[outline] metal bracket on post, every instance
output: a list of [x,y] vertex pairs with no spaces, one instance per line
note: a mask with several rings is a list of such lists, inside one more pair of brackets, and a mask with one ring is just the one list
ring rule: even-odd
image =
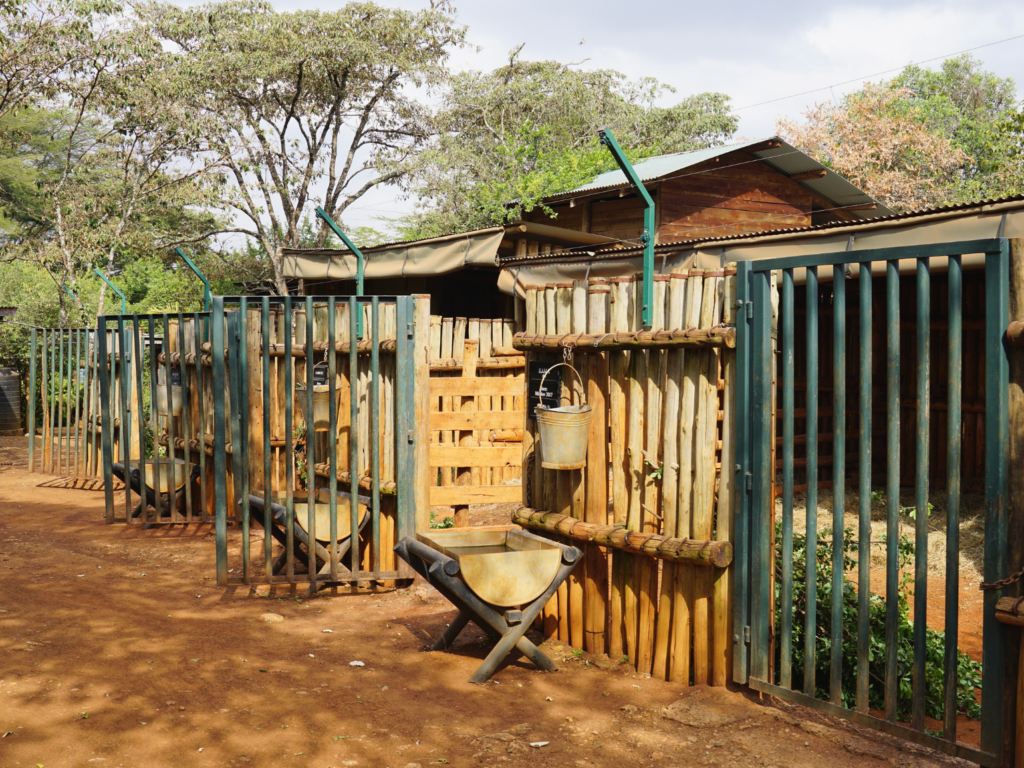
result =
[[211,309],[211,302],[212,294],[209,282],[205,276],[187,255],[183,252],[181,248],[175,248],[175,252],[181,257],[190,268],[204,284],[204,311],[209,312]]
[[94,267],[94,272],[121,298],[121,314],[123,315],[127,314],[126,309],[126,297],[107,277],[107,276],[98,269]]
[[644,247],[643,262],[642,305],[642,322],[644,329],[650,329],[653,321],[653,304],[654,239],[655,221],[655,204],[649,193],[615,139],[610,129],[603,127],[598,130],[599,141],[609,149],[617,163],[644,204],[644,230],[640,237]]
[[[322,207],[317,206],[315,213],[317,217],[326,223],[356,257],[357,262],[356,275],[356,296],[360,297],[364,295],[364,276],[365,258],[362,252],[338,226]],[[357,314],[357,336],[363,339],[363,322],[362,311]],[[357,301],[357,308],[360,308]]]

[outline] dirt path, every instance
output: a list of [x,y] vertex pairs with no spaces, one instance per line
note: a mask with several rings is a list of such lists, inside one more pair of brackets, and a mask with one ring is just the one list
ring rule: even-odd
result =
[[[343,766],[510,765],[551,766],[856,766],[956,764],[845,725],[827,729],[820,718],[800,708],[773,708],[721,689],[689,689],[636,676],[610,661],[575,655],[556,643],[543,646],[563,667],[556,675],[537,672],[526,661],[514,661],[482,687],[466,682],[487,651],[478,634],[466,634],[453,652],[427,655],[420,649],[455,616],[450,606],[423,584],[397,593],[313,598],[279,589],[269,597],[215,586],[213,534],[209,525],[148,531],[102,524],[103,493],[38,486],[51,479],[14,469],[0,474],[0,766],[95,766],[105,768],[314,766],[324,768]],[[266,624],[260,617],[272,612],[284,620]]]

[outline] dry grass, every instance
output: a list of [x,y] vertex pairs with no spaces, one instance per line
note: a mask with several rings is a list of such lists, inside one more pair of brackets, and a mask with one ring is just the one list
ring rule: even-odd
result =
[[[984,495],[976,493],[962,493],[959,512],[959,568],[962,581],[978,581],[982,580],[984,544]],[[932,510],[928,520],[928,569],[931,574],[942,576],[946,571],[947,536],[946,531],[946,494],[933,492],[931,499]],[[871,565],[885,568],[886,503],[883,492],[876,491],[871,506]],[[913,489],[903,489],[900,495],[899,531],[901,536],[914,537],[915,521],[910,515],[915,503]],[[833,527],[833,493],[831,489],[823,489],[819,494],[817,509],[817,528],[819,532]],[[853,530],[853,540],[857,543],[858,523],[860,499],[855,490],[846,489],[844,505],[844,527]],[[796,533],[806,534],[806,494],[794,494],[793,528]],[[781,519],[783,509],[781,497],[776,503],[776,517]]]

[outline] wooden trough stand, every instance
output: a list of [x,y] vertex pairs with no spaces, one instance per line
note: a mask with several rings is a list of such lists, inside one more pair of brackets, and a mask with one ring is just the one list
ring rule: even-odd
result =
[[459,615],[429,650],[441,650],[449,647],[471,620],[495,641],[494,647],[469,681],[481,684],[491,677],[503,659],[516,648],[542,670],[555,671],[557,666],[524,635],[547,602],[569,575],[581,556],[579,549],[542,538],[511,525],[427,531],[401,540],[394,551],[459,609]]

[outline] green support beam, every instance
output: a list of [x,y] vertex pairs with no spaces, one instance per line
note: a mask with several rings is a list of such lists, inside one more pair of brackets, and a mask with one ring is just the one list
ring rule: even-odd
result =
[[204,284],[204,311],[209,312],[211,308],[211,301],[212,295],[209,282],[205,276],[188,256],[184,252],[181,248],[175,248],[175,252],[182,258],[189,267]]
[[598,135],[602,144],[609,149],[617,163],[644,204],[644,230],[640,238],[644,246],[643,263],[642,304],[642,322],[645,330],[652,327],[653,306],[652,302],[653,292],[655,211],[655,203],[614,137],[610,129],[603,127],[598,130]]
[[121,303],[121,314],[126,315],[126,298],[124,294],[109,280],[105,274],[101,272],[98,268],[94,268],[94,272],[120,297]]
[[[327,224],[357,258],[356,280],[356,296],[364,296],[364,276],[365,258],[362,252],[338,226],[322,207],[317,206],[316,211],[316,216]],[[356,318],[356,326],[357,338],[363,338],[363,323],[362,312],[358,311]]]

